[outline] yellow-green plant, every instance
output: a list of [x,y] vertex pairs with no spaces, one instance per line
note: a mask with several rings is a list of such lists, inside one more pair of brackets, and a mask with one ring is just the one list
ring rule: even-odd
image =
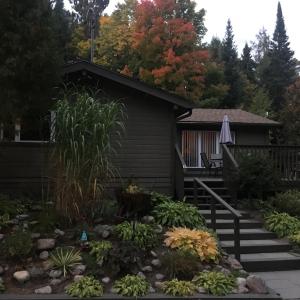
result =
[[143,278],[139,276],[135,275],[126,275],[126,276],[115,282],[114,286],[113,287],[116,291],[117,293],[123,295],[121,296],[132,297],[145,296],[147,293],[149,289],[149,283]]
[[167,281],[162,284],[162,288],[163,292],[169,295],[176,296],[192,296],[196,291],[196,287],[192,282],[186,281],[181,281],[177,279],[172,279],[174,280]]
[[300,246],[300,231],[298,231],[294,234],[289,236],[289,239],[290,241],[298,246]]
[[64,277],[65,277],[67,273],[71,270],[71,268],[80,263],[82,259],[80,253],[80,251],[76,250],[73,248],[57,248],[54,252],[50,254],[50,259],[53,264],[54,267],[57,268],[62,269]]
[[[86,219],[91,215],[93,208],[102,198],[105,185],[109,179],[115,175],[116,170],[113,166],[111,159],[113,153],[115,153],[115,146],[119,142],[118,138],[123,130],[123,125],[121,121],[123,115],[122,110],[122,104],[112,101],[103,97],[98,100],[92,97],[91,98],[87,92],[72,94],[72,102],[67,95],[65,99],[58,101],[56,106],[55,133],[55,144],[53,157],[56,165],[57,174],[56,179],[56,204],[58,212],[72,220],[79,220]],[[114,135],[114,143],[110,140]]]
[[69,285],[66,290],[67,294],[68,294],[73,297],[86,298],[97,297],[101,297],[103,294],[103,287],[101,283],[97,280],[92,277],[87,276],[83,276],[78,282],[74,282]]
[[96,260],[99,265],[102,265],[109,252],[112,248],[112,243],[109,241],[91,241],[89,244],[89,245],[91,249],[89,253],[97,258],[96,259]]
[[199,287],[200,287],[204,288],[207,292],[213,295],[219,296],[223,296],[228,294],[231,293],[236,286],[236,279],[231,275],[227,275],[223,274],[225,273],[212,271],[213,272],[203,272],[193,278],[192,282]]
[[176,228],[176,227],[165,233],[166,238],[164,241],[165,245],[171,248],[176,249],[185,250],[197,255],[201,261],[216,261],[219,255],[217,242],[213,235],[206,231],[202,230],[191,229],[185,228]]

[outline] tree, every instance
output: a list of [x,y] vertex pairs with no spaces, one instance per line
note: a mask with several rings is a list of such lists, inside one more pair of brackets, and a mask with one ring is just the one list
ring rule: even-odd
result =
[[213,37],[209,45],[208,46],[208,51],[209,49],[211,59],[219,63],[222,61],[222,41],[217,37]]
[[262,79],[263,83],[268,91],[272,100],[272,106],[274,111],[278,113],[284,104],[284,96],[287,87],[293,83],[296,77],[296,69],[295,71],[296,63],[293,57],[294,53],[290,48],[287,34],[286,33],[285,25],[281,7],[280,3],[279,1],[277,11],[277,17],[276,26],[271,44],[271,48],[268,54],[269,58],[269,65],[265,69],[262,75]]
[[254,94],[251,100],[251,102],[248,109],[247,110],[253,113],[261,116],[266,117],[270,116],[271,110],[271,101],[269,97],[267,92],[262,88],[260,87],[256,87],[255,91],[254,89]]
[[251,49],[252,47],[253,52],[253,56],[256,63],[259,64],[268,52],[269,52],[270,48],[271,41],[266,29],[263,27],[256,36],[256,41],[252,42]]
[[255,71],[256,65],[253,59],[252,60],[251,49],[246,42],[242,55],[240,67],[241,67],[241,71],[245,74],[248,80],[252,82],[255,82]]

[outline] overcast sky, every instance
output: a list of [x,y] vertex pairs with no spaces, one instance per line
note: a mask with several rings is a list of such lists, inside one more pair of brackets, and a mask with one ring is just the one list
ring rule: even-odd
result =
[[[225,30],[227,19],[230,18],[232,22],[233,29],[235,36],[235,40],[240,52],[246,41],[249,42],[255,39],[256,34],[264,26],[272,37],[275,27],[277,6],[278,0],[196,0],[199,9],[203,7],[206,11],[205,24],[208,30],[204,41],[210,41],[212,36],[216,36],[223,38]],[[281,3],[287,31],[291,45],[291,49],[295,51],[295,57],[300,60],[300,36],[299,32],[300,24],[300,0],[281,0]],[[110,3],[105,12],[109,14],[114,10],[115,6],[118,2],[124,2],[121,0],[110,0]]]

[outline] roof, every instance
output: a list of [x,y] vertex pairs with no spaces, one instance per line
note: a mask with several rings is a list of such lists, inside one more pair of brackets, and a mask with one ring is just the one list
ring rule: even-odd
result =
[[132,78],[114,71],[109,70],[99,65],[85,61],[81,60],[66,64],[63,68],[63,74],[69,74],[74,72],[83,71],[87,71],[120,84],[129,87],[160,99],[167,102],[177,105],[184,108],[189,109],[195,107],[195,103],[191,101],[181,97],[175,95],[158,88],[149,85],[135,78]]
[[250,125],[278,126],[280,126],[280,123],[258,115],[239,109],[205,109],[197,108],[192,110],[193,111],[191,116],[184,119],[179,122],[181,124],[218,124],[222,123],[224,115],[227,115],[231,124]]

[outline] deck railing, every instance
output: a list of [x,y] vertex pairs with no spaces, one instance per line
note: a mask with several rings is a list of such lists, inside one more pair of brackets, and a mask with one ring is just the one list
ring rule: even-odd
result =
[[274,166],[277,170],[282,180],[291,182],[294,181],[300,181],[300,146],[293,146],[271,145],[229,145],[228,148],[235,160],[239,163],[243,156],[252,155],[259,157],[265,157],[269,159],[273,162]]
[[175,179],[176,195],[178,199],[183,199],[184,195],[184,178],[187,167],[185,162],[183,158],[180,150],[178,145],[176,143],[175,148]]

